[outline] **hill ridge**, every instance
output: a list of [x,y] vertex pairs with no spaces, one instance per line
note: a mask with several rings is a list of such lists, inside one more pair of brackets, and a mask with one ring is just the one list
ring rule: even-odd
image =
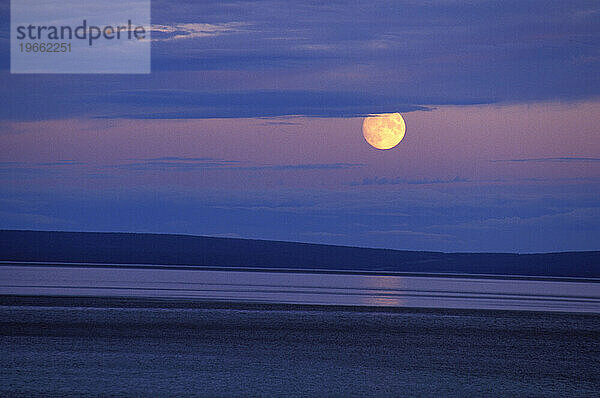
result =
[[0,260],[11,261],[39,261],[135,264],[193,265],[206,266],[354,270],[377,271],[458,273],[576,277],[600,277],[600,251],[579,251],[529,254],[513,253],[449,253],[433,251],[417,251],[359,247],[267,240],[170,234],[113,232],[81,232],[14,230],[0,230]]

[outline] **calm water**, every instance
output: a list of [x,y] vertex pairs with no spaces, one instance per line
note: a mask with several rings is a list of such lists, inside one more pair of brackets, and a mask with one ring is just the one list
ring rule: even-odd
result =
[[453,276],[429,276],[270,271],[216,270],[164,267],[66,266],[2,263],[0,273],[0,396],[352,396],[594,396],[600,389],[600,285],[597,280]]
[[55,266],[13,265],[6,263],[0,265],[0,294],[145,297],[166,298],[185,298],[252,302],[407,307],[436,308],[497,309],[600,313],[600,280],[579,280],[555,278],[517,278],[457,276],[452,277],[360,274],[293,272],[192,270],[181,267],[163,267],[115,268],[108,265],[100,268]]
[[593,280],[477,277],[463,275],[459,277],[292,272],[194,270],[179,268],[54,267],[56,266],[0,264],[0,396],[448,396],[595,396],[600,389],[600,284]]
[[285,311],[274,308],[158,308],[154,305],[138,308],[120,308],[118,303],[87,303],[88,307],[72,307],[46,300],[44,306],[0,304],[0,396],[193,396],[520,396],[593,397],[600,389],[600,317],[596,315],[467,310],[396,310],[389,312],[311,309]]

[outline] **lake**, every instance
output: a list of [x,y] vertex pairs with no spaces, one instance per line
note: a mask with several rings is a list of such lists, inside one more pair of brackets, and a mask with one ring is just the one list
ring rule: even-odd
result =
[[200,300],[352,306],[485,309],[600,313],[600,280],[580,278],[542,278],[517,276],[412,274],[365,272],[352,272],[329,270],[241,269],[229,268],[222,270],[211,268],[175,266],[95,264],[40,264],[3,262],[0,267],[0,294],[21,295],[141,297],[172,299],[193,299]]
[[600,299],[596,280],[456,275],[411,275],[322,271],[192,269],[183,267],[94,265],[90,264],[3,264],[0,268],[0,395],[9,396],[310,396],[594,396],[600,388]]

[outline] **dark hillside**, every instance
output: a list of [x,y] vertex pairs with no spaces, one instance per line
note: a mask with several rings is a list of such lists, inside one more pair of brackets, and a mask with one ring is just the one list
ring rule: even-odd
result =
[[138,264],[192,265],[242,267],[262,267],[307,269],[311,268],[349,270],[472,273],[553,276],[600,277],[600,252],[575,252],[536,254],[487,253],[457,253],[425,252],[364,248],[272,241],[179,235],[115,233],[18,231],[0,230],[0,261],[45,261]]

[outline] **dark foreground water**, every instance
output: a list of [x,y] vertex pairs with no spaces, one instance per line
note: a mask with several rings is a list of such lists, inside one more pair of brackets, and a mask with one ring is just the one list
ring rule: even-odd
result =
[[597,396],[600,386],[600,315],[578,314],[476,310],[426,310],[393,308],[329,307],[270,304],[208,303],[189,301],[94,298],[52,298],[0,296],[0,396],[78,396],[85,395],[166,396],[483,396]]

